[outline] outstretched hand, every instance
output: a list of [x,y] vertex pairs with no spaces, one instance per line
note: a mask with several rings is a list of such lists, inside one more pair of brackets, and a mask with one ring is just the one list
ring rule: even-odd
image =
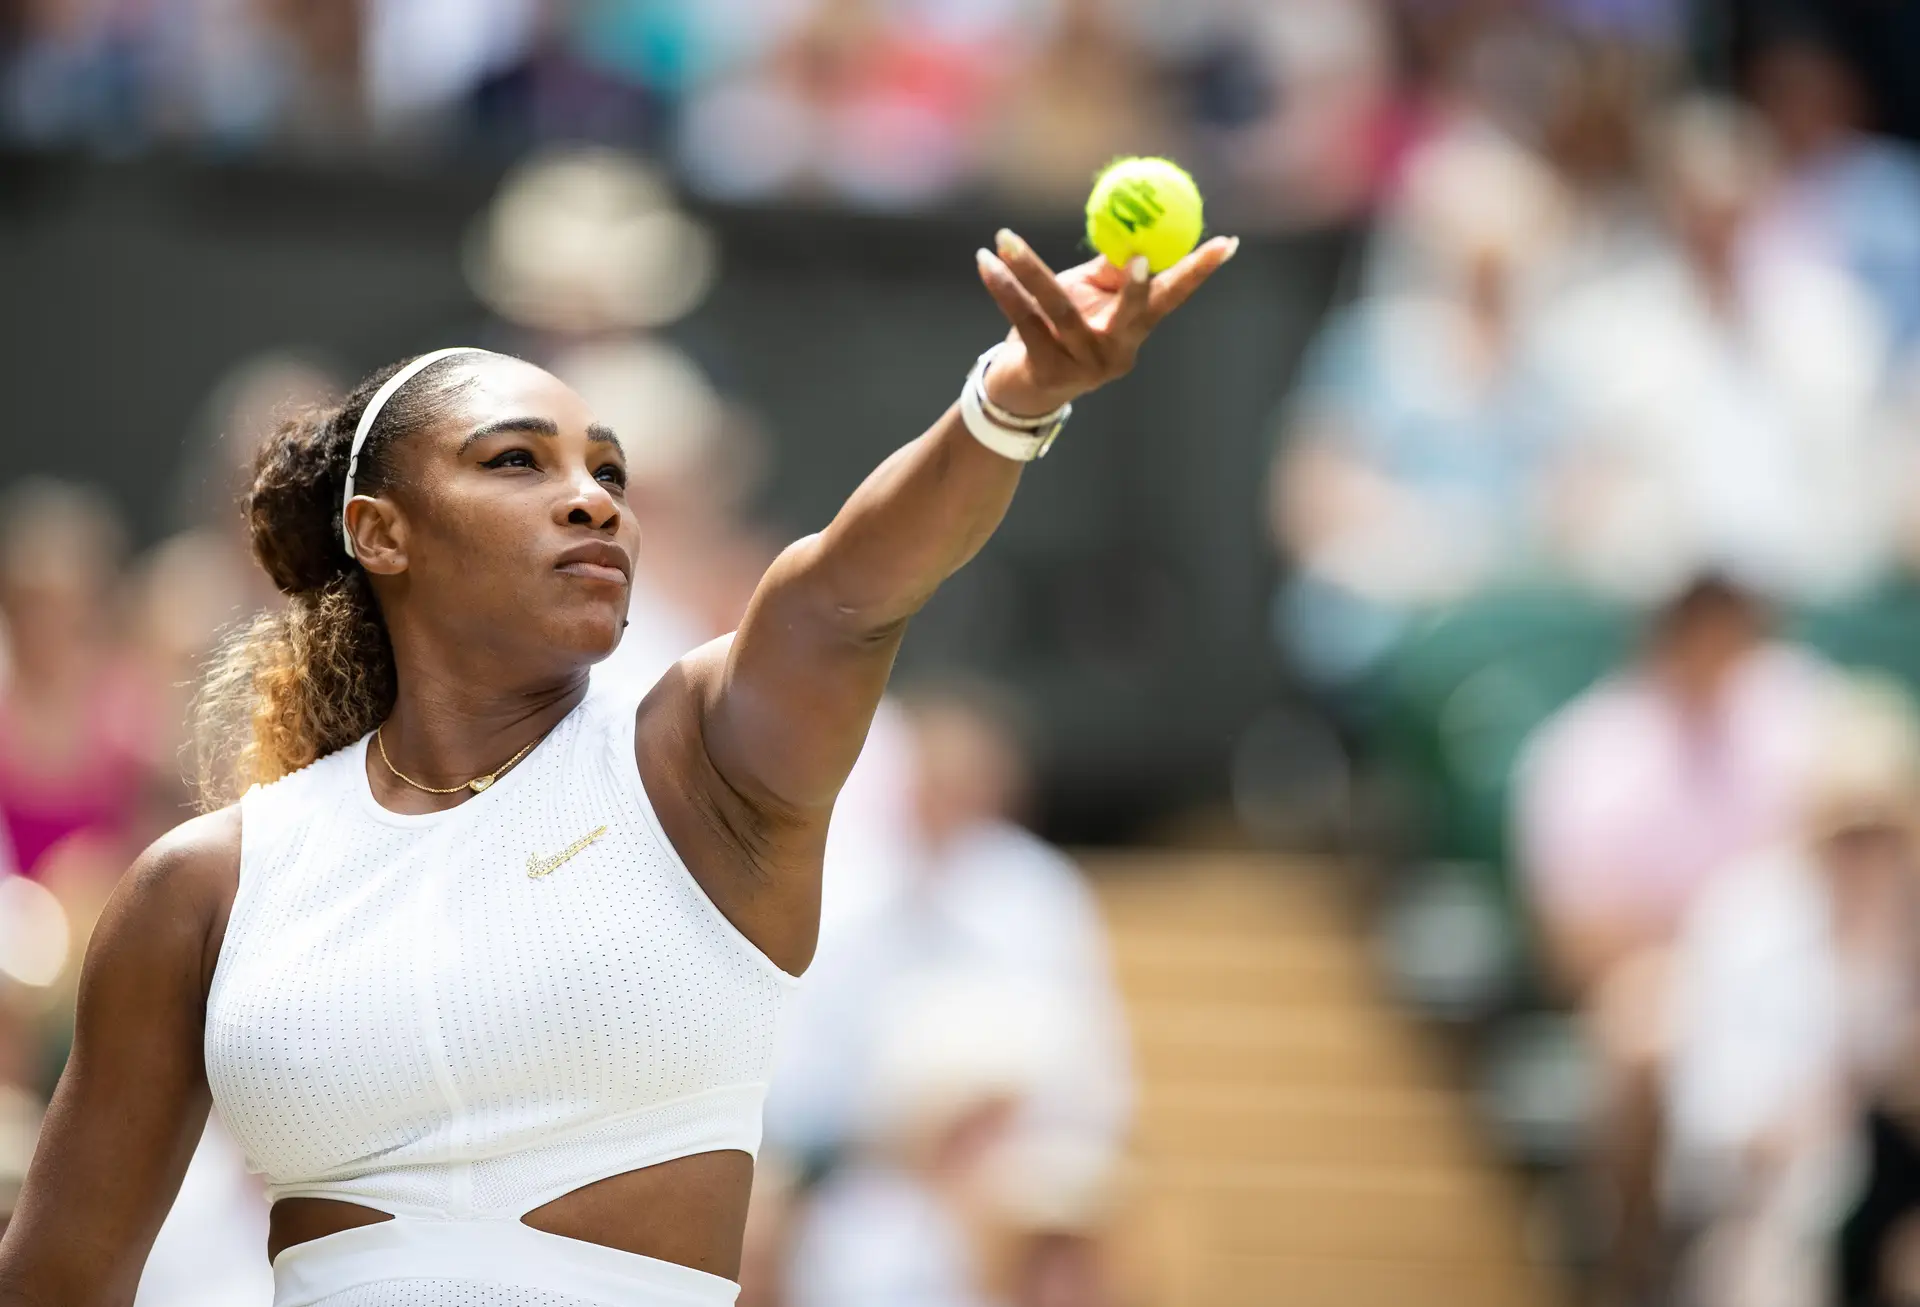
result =
[[1128,373],[1141,345],[1160,321],[1186,301],[1238,249],[1238,238],[1215,237],[1160,275],[1149,277],[1146,258],[1138,257],[1123,270],[1101,256],[1056,275],[1020,237],[1004,228],[997,236],[998,254],[982,248],[976,256],[982,281],[1012,326],[1010,347],[997,356],[985,383],[990,399],[1013,413],[1038,416]]

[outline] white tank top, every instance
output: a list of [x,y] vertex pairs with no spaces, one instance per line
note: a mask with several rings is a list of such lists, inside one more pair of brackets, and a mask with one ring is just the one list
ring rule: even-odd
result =
[[661,830],[634,763],[635,697],[595,682],[586,697],[527,757],[491,787],[444,813],[397,815],[375,802],[366,778],[366,738],[243,798],[240,882],[207,1002],[204,1059],[216,1107],[275,1198],[299,1195],[341,1199],[404,1216],[463,1218],[521,1214],[600,1178],[713,1149],[758,1151],[762,1106],[783,1003],[794,983],[729,923],[693,879]]

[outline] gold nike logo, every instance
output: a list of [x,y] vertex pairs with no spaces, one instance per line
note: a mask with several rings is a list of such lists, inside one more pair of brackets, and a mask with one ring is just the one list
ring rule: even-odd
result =
[[608,828],[603,824],[558,853],[549,857],[530,856],[528,860],[528,878],[543,878],[574,857],[596,841],[606,835]]

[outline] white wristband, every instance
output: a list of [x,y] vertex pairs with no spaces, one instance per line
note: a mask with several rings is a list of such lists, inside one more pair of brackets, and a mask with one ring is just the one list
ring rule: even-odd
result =
[[1005,342],[1000,342],[982,354],[967,377],[961,396],[961,416],[971,435],[989,450],[1014,461],[1029,462],[1044,456],[1072,413],[1071,402],[1039,418],[1020,418],[1001,409],[986,396],[984,382],[987,369]]

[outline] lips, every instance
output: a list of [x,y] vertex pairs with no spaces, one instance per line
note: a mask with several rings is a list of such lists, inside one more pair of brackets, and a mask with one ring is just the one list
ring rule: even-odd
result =
[[563,552],[556,561],[556,570],[580,578],[622,585],[630,581],[632,569],[631,559],[623,548],[610,542],[594,541],[574,546]]

